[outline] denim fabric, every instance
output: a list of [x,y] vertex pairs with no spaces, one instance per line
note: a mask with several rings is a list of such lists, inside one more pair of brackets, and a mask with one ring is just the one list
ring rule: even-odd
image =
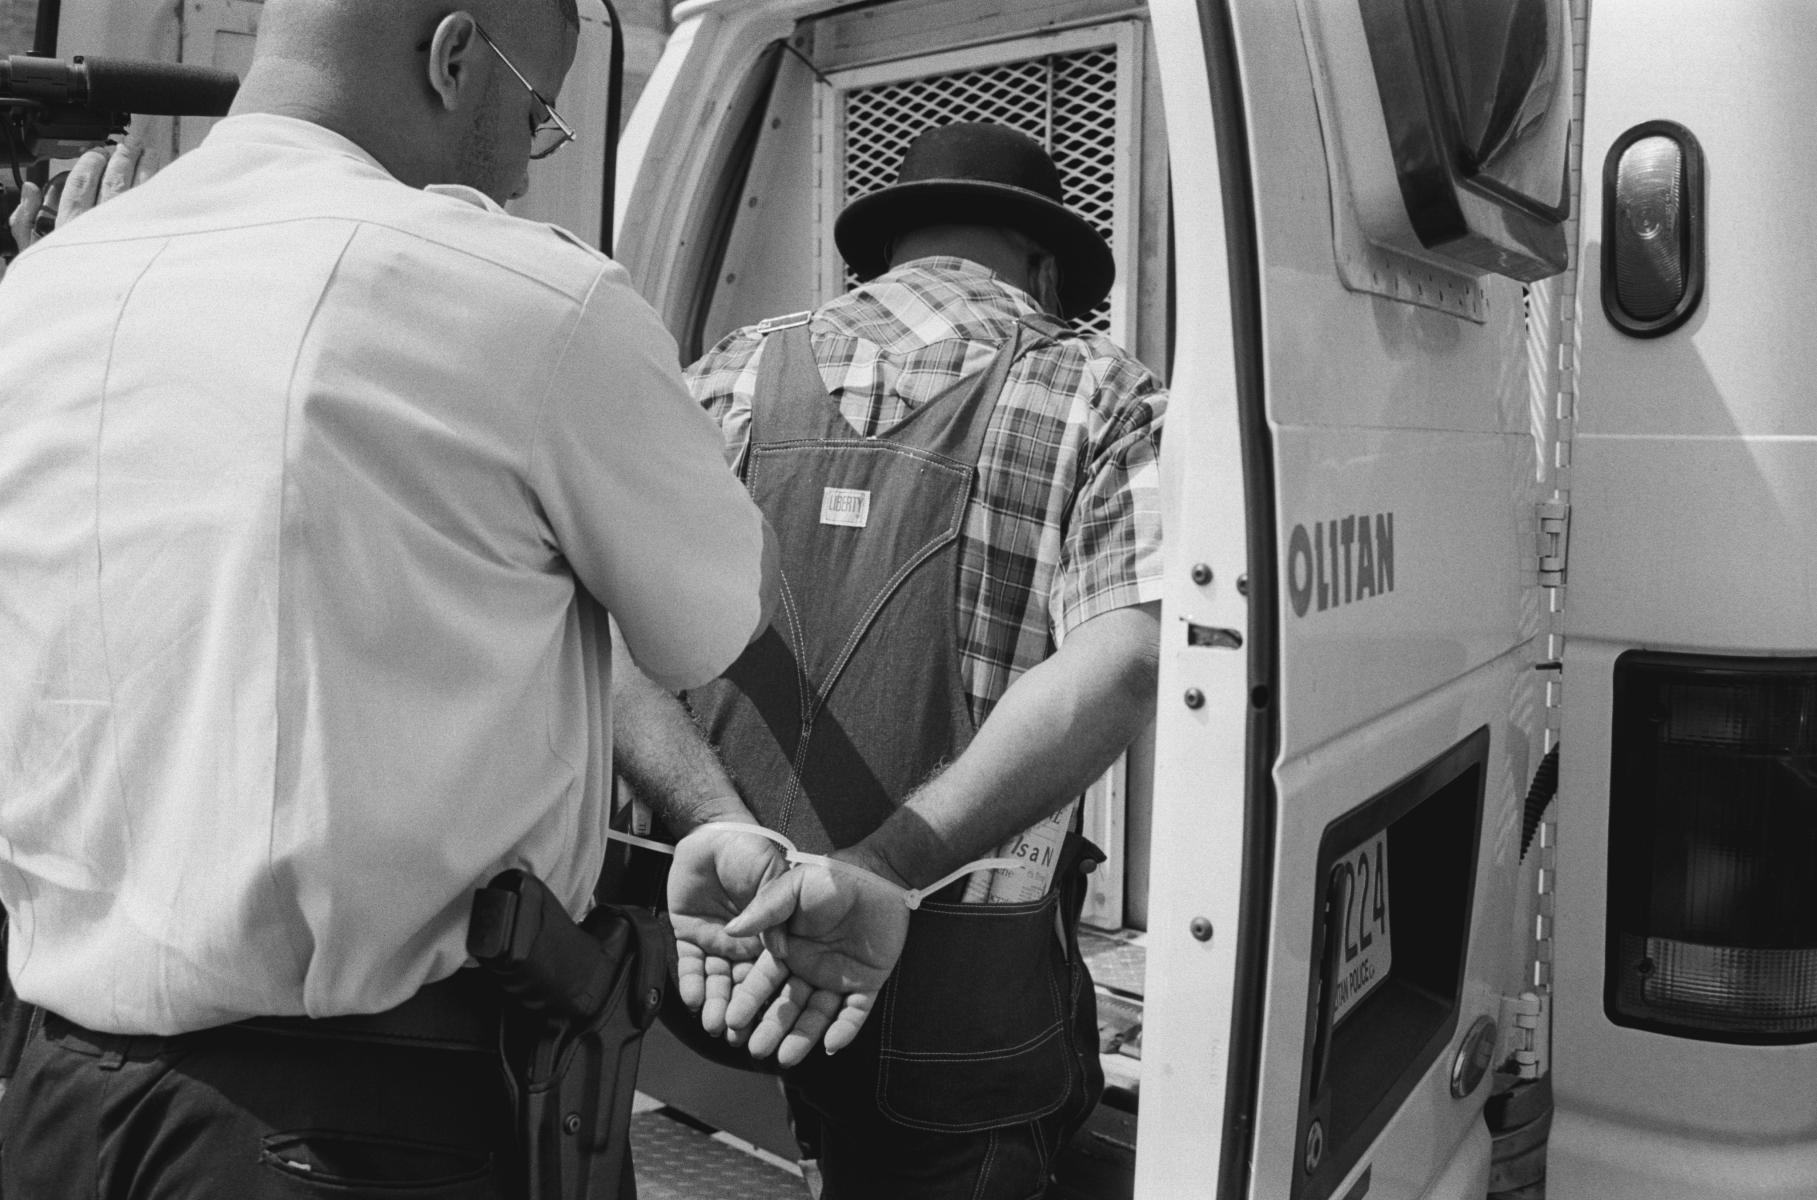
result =
[[1082,1081],[1066,1028],[1078,1002],[1074,990],[1089,992],[1089,980],[1075,979],[1058,951],[1056,914],[1061,894],[1052,891],[1044,901],[1020,904],[925,904],[913,916],[908,940],[894,976],[881,994],[872,1018],[878,1025],[875,1104],[897,1124],[938,1131],[959,1132],[997,1128],[1057,1112]]
[[[1024,346],[1040,339],[1032,329],[1004,343],[993,366],[874,437],[859,438],[823,388],[804,327],[779,330],[759,383],[743,479],[779,537],[781,596],[773,625],[715,682],[688,694],[698,720],[738,781],[739,793],[758,819],[812,854],[854,845],[875,830],[936,765],[961,756],[975,732],[963,685],[953,602],[959,588],[956,547],[985,432],[1007,372]],[[855,505],[849,515],[825,507],[842,500]]]
[[[1064,980],[1068,1017],[1051,1046],[1062,1054],[1066,1080],[1045,1112],[1030,1119],[971,1128],[912,1127],[886,1114],[880,1102],[860,1103],[845,1088],[811,1076],[793,1075],[785,1089],[805,1156],[815,1157],[825,1186],[820,1200],[1037,1200],[1049,1191],[1059,1151],[1085,1121],[1102,1090],[1103,1078],[1097,1055],[1096,1009],[1089,976],[1074,953],[1071,962],[1058,961],[1058,977]],[[949,1072],[919,1076],[913,1091],[898,1083],[895,1106],[925,1116],[944,1112],[957,1126],[978,1112],[968,1079],[990,1092],[991,1066],[971,1062]],[[878,1055],[879,1044],[862,1041],[835,1058]],[[951,1106],[942,1102],[941,1083],[953,1086]],[[867,1063],[862,1059],[848,1064],[862,1074]],[[878,1076],[875,1057],[870,1057],[868,1073]]]
[[[1030,1200],[1047,1194],[1059,1150],[1080,1127],[1102,1093],[1095,996],[1077,944],[1077,920],[1085,884],[1078,859],[1102,857],[1082,839],[1070,837],[1058,889],[1042,902],[1024,905],[925,905],[912,924],[910,946],[870,1021],[852,1046],[832,1057],[818,1052],[786,1078],[786,1090],[805,1157],[816,1157],[825,1187],[821,1200]],[[902,986],[911,971],[920,984]]]

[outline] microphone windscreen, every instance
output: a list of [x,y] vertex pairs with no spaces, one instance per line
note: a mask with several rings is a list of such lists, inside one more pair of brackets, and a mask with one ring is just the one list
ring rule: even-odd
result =
[[202,66],[93,57],[78,60],[86,69],[88,91],[87,102],[90,107],[135,114],[225,116],[238,90],[240,80],[233,72]]

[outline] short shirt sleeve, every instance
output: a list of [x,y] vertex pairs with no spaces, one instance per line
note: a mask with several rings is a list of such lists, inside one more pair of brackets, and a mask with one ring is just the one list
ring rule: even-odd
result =
[[1088,434],[1079,465],[1079,485],[1066,522],[1050,606],[1056,641],[1087,620],[1115,609],[1160,600],[1162,587],[1162,499],[1160,483],[1160,439],[1168,396],[1153,375],[1131,357],[1116,351],[1092,364],[1098,380],[1087,422]]
[[530,482],[556,546],[578,578],[613,617],[633,657],[648,676],[672,691],[699,685],[719,675],[741,653],[760,621],[762,518],[724,461],[719,430],[684,387],[675,345],[652,309],[632,290],[621,267],[608,265],[585,306],[543,403],[530,465]]
[[740,465],[749,442],[757,374],[756,369],[762,344],[762,336],[749,327],[730,334],[684,371],[689,391],[721,430],[726,463],[736,470]]

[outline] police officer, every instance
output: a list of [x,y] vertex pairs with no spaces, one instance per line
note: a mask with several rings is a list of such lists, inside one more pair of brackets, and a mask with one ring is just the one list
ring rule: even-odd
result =
[[556,229],[510,217],[499,205],[525,188],[527,161],[573,136],[553,107],[579,34],[572,0],[268,0],[254,59],[232,111],[197,150],[21,254],[0,292],[0,645],[0,895],[11,918],[10,980],[44,1015],[0,1101],[0,1191],[12,1197],[521,1196],[513,1111],[498,1059],[500,996],[463,963],[472,893],[507,867],[537,874],[578,917],[601,867],[610,759],[608,611],[630,658],[669,688],[715,677],[769,621],[762,518],[724,468],[714,427],[685,392],[668,337],[618,266]]

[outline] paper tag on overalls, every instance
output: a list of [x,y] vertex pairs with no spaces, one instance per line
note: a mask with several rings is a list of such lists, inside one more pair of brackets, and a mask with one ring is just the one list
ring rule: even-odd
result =
[[823,488],[823,497],[820,518],[821,524],[862,528],[867,526],[871,495],[869,490],[834,488]]

